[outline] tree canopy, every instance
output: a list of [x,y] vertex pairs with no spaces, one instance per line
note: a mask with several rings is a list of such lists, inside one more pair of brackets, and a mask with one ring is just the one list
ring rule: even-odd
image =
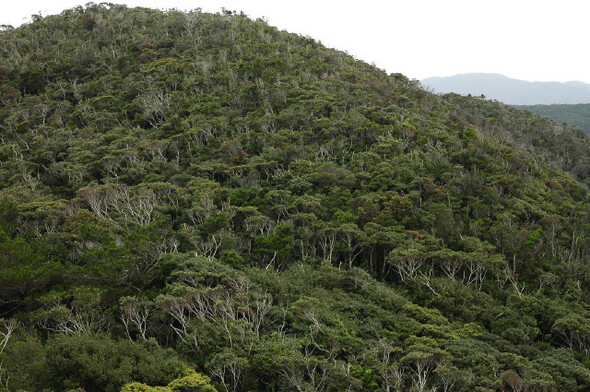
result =
[[0,390],[5,391],[410,391],[581,391],[590,389],[590,138],[582,132],[483,98],[431,94],[401,74],[390,74],[309,38],[285,32],[236,12],[166,11],[92,3],[0,32]]

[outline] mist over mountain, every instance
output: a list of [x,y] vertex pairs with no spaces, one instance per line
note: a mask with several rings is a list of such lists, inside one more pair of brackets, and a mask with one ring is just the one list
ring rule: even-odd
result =
[[479,96],[483,94],[486,98],[500,101],[506,104],[517,105],[556,104],[569,104],[590,103],[590,85],[582,82],[572,81],[563,83],[557,82],[531,82],[509,78],[501,74],[485,73],[470,73],[444,77],[434,77],[423,79],[420,83],[438,93],[448,93],[452,92],[465,95]]
[[38,391],[49,392],[433,392],[569,392],[590,391],[590,138],[584,132],[496,101],[456,94],[433,94],[405,76],[386,72],[309,38],[286,32],[237,12],[161,11],[103,3],[91,3],[0,32],[0,392]]

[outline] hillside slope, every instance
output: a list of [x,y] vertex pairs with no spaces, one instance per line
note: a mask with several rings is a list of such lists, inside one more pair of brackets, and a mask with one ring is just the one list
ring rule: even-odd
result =
[[207,390],[212,391],[574,391],[590,389],[590,265],[590,152],[588,135],[495,102],[455,95],[433,95],[399,74],[389,74],[315,42],[234,13],[168,12],[92,3],[0,34],[0,318],[0,387],[8,390],[93,391]]
[[559,123],[566,123],[570,126],[575,127],[590,133],[590,104],[578,104],[574,105],[540,105],[518,106],[516,107],[522,110],[529,110],[536,114],[545,116]]
[[434,77],[425,79],[420,82],[437,93],[456,93],[466,95],[470,94],[476,96],[483,95],[489,99],[498,100],[507,104],[515,105],[558,104],[569,104],[590,103],[590,85],[582,82],[531,82],[509,78],[500,74],[477,73],[455,75],[448,77]]

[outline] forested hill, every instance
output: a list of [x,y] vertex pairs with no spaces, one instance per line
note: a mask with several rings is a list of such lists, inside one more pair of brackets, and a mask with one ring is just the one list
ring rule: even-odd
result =
[[565,105],[538,105],[518,106],[516,107],[522,110],[529,110],[534,113],[548,117],[557,122],[563,123],[564,122],[571,126],[574,126],[589,133],[590,133],[590,104],[581,104],[569,105],[563,104]]
[[0,32],[0,318],[0,390],[5,391],[511,391],[581,391],[590,390],[590,194],[589,136],[524,111],[481,99],[429,93],[399,73],[391,75],[306,37],[290,34],[236,13],[166,12],[104,4],[91,4]]

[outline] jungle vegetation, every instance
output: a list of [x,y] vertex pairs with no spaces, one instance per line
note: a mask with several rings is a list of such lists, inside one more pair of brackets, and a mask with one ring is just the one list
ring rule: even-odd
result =
[[539,115],[545,116],[559,123],[566,123],[570,126],[575,127],[590,133],[590,104],[555,104],[551,105],[539,105],[517,106],[516,107],[523,110],[528,110]]
[[590,138],[583,132],[484,98],[432,94],[401,74],[390,74],[304,36],[290,34],[236,12],[163,11],[104,4],[69,9],[57,16],[34,16],[32,23],[0,31],[0,391],[220,391],[582,391],[590,389]]

